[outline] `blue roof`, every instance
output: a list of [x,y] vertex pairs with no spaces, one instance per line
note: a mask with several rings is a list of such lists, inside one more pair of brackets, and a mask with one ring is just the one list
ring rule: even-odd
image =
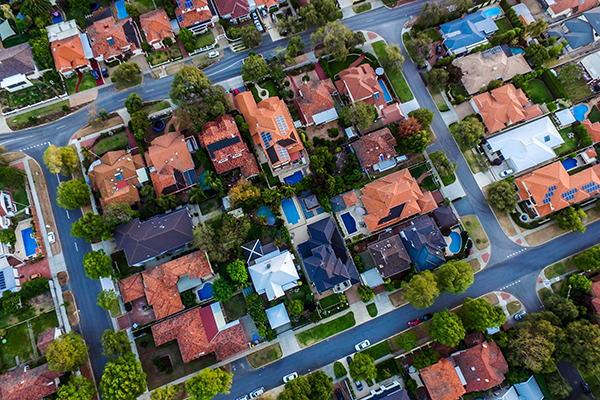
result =
[[592,26],[588,23],[582,20],[576,18],[565,22],[565,26],[569,29],[570,33],[565,34],[565,38],[569,44],[573,49],[576,49],[594,42],[594,34]]
[[458,50],[473,45],[482,41],[499,29],[493,19],[484,15],[483,11],[478,11],[453,21],[440,25],[440,27],[445,39],[444,45],[451,50]]
[[401,237],[406,249],[418,272],[430,269],[437,267],[445,262],[445,254],[444,247],[446,247],[446,243],[439,229],[431,217],[427,215],[423,215],[411,221],[411,225],[401,231]]

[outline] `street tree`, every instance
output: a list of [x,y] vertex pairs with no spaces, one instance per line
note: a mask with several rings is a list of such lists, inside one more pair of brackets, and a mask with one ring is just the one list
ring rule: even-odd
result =
[[278,400],[311,400],[311,396],[312,388],[309,380],[307,376],[301,375],[297,378],[290,381],[285,384],[284,389],[278,396]]
[[333,394],[334,388],[331,377],[330,377],[321,370],[319,370],[307,376],[312,389],[311,394],[311,399],[316,400],[330,400]]
[[218,394],[228,394],[231,387],[233,374],[228,373],[219,368],[213,369],[206,368],[196,375],[186,381],[185,387],[189,395],[192,400],[210,400]]
[[556,218],[558,227],[564,230],[583,233],[587,230],[583,222],[587,217],[586,213],[580,208],[571,206],[566,208],[562,210],[558,213]]
[[576,320],[579,316],[579,311],[577,306],[572,300],[564,298],[556,294],[553,294],[544,299],[544,305],[546,309],[551,312],[555,315],[560,319],[560,324],[564,326],[569,323]]
[[460,317],[447,309],[446,309],[441,312],[436,313],[427,328],[431,338],[446,346],[453,347],[457,345],[465,337],[466,332]]
[[563,84],[567,84],[577,80],[581,78],[583,74],[583,69],[581,65],[576,63],[568,63],[560,69],[557,76],[558,80]]
[[509,365],[519,366],[530,370],[534,372],[550,372],[554,370],[556,361],[553,356],[556,349],[555,342],[558,333],[562,331],[560,328],[553,326],[549,321],[541,320],[533,324],[528,321],[520,323],[517,330],[517,335],[509,340],[506,347],[506,357]]
[[445,69],[441,68],[435,68],[425,72],[424,75],[425,78],[430,87],[431,91],[437,93],[443,91],[448,81],[449,73]]
[[402,65],[404,62],[404,57],[402,53],[401,48],[396,44],[387,44],[384,49],[384,56],[383,60],[380,60],[383,67],[393,74],[399,74],[402,70]]
[[574,257],[573,261],[575,265],[580,271],[584,271],[595,270],[600,268],[600,245],[594,247],[575,257]]
[[353,360],[349,365],[350,374],[353,380],[357,381],[360,380],[368,380],[376,378],[377,372],[375,365],[374,360],[372,356],[364,352],[360,352],[355,355]]
[[57,392],[58,400],[91,400],[97,392],[97,391],[93,382],[81,375],[74,375],[73,373],[67,383],[59,386]]
[[412,330],[404,333],[398,336],[395,341],[396,346],[402,349],[406,352],[408,352],[417,347],[418,343],[418,339],[416,333]]
[[567,346],[568,350],[568,357],[578,369],[585,375],[596,375],[600,374],[600,329],[586,320],[581,319],[572,322],[568,324],[565,330],[565,338],[564,342]]
[[18,168],[14,167],[0,167],[0,180],[6,188],[16,189],[21,188],[25,186],[26,178],[26,173],[22,170]]
[[409,117],[416,119],[423,129],[425,129],[430,126],[433,122],[434,116],[434,112],[426,108],[420,108],[409,112]]
[[364,38],[361,32],[354,32],[347,26],[337,21],[328,23],[324,26],[319,28],[316,32],[311,34],[310,39],[313,46],[319,43],[323,43],[326,52],[333,55],[336,61],[340,62],[345,60],[351,49],[364,43]]
[[131,115],[136,112],[141,110],[143,103],[142,99],[140,95],[134,92],[133,91],[125,101],[124,99],[124,104],[126,108],[128,113]]
[[413,40],[405,41],[405,45],[407,50],[416,63],[420,64],[424,64],[426,59],[428,58],[431,51],[431,46],[433,42],[429,36],[423,32],[419,32],[411,39]]
[[102,216],[107,225],[114,226],[128,222],[136,216],[137,212],[133,210],[129,204],[125,203],[113,202],[109,202],[104,208]]
[[175,398],[181,391],[181,387],[178,385],[167,385],[160,388],[155,389],[151,394],[150,399],[153,400],[175,400]]
[[80,238],[85,238],[90,243],[101,240],[110,240],[112,237],[112,226],[106,224],[101,216],[90,211],[72,224],[71,235]]
[[406,153],[410,153],[414,154],[423,153],[426,149],[429,143],[430,133],[425,130],[421,130],[409,136],[404,138],[401,143],[402,147]]
[[51,145],[45,150],[43,159],[46,166],[53,175],[59,173],[66,176],[70,175],[71,173],[79,168],[79,159],[74,147],[75,146],[56,147],[55,145]]
[[514,184],[505,180],[501,180],[494,183],[489,186],[485,202],[498,211],[504,213],[509,214],[514,211],[517,205],[516,189]]
[[458,141],[469,148],[473,148],[477,146],[483,137],[485,132],[484,126],[478,119],[474,118],[467,118],[457,124],[454,130],[453,134]]
[[265,59],[257,54],[253,53],[244,61],[244,63],[241,68],[242,79],[246,82],[257,82],[262,80],[269,74],[270,70]]
[[113,289],[104,289],[98,294],[97,299],[97,304],[105,310],[110,310],[118,306],[118,296]]
[[291,314],[295,316],[301,316],[304,310],[304,304],[301,300],[297,299],[293,299],[295,300],[291,300],[288,307]]
[[115,360],[109,360],[105,367],[100,384],[100,388],[105,399],[110,400],[136,400],[146,389],[146,379],[147,375],[142,371],[141,363],[137,361],[133,354],[127,354]]
[[75,179],[60,183],[57,189],[57,196],[56,201],[59,206],[65,209],[72,210],[84,206],[90,199],[91,193],[85,179],[81,178],[79,179]]
[[340,114],[340,118],[345,126],[355,125],[360,130],[366,129],[374,123],[378,116],[378,112],[374,105],[366,103],[362,101],[358,101],[352,105],[347,105],[343,107]]
[[84,267],[86,274],[90,279],[94,279],[107,278],[112,276],[112,265],[111,258],[105,254],[104,249],[98,249],[100,250],[90,252],[84,255],[83,261]]
[[242,41],[247,48],[253,48],[257,47],[261,44],[263,40],[263,36],[253,24],[247,24],[242,27],[240,32]]
[[137,82],[140,78],[141,74],[141,70],[139,66],[135,63],[131,62],[126,62],[119,65],[112,73],[111,80],[113,83],[130,84]]
[[141,110],[134,112],[131,116],[131,129],[134,136],[135,140],[139,142],[143,141],[146,137],[146,132],[150,126],[150,122],[147,111]]
[[212,283],[213,296],[215,300],[220,302],[224,302],[228,300],[232,297],[234,291],[234,287],[232,285],[227,279],[221,277],[217,279]]
[[474,274],[470,264],[464,261],[455,260],[451,260],[439,267],[436,273],[436,278],[440,291],[445,291],[451,293],[457,294],[465,292],[470,285],[474,282]]
[[238,259],[231,263],[227,267],[227,271],[232,281],[238,285],[236,286],[244,286],[248,279],[248,271],[243,260]]
[[501,306],[492,306],[485,298],[481,297],[474,300],[470,298],[465,299],[461,308],[458,312],[459,315],[465,328],[471,331],[483,332],[488,328],[501,326],[507,319]]
[[398,125],[398,138],[403,139],[410,136],[423,129],[422,125],[419,122],[415,117],[409,115],[409,118],[402,120]]
[[366,285],[362,285],[358,287],[358,292],[361,298],[361,299],[364,303],[368,303],[370,301],[374,299],[375,295],[372,288],[370,286]]
[[557,370],[548,374],[544,374],[544,379],[548,388],[548,391],[557,399],[564,399],[569,398],[569,395],[573,389],[569,383]]
[[592,282],[591,280],[584,276],[579,274],[572,274],[568,279],[568,285],[563,285],[563,288],[561,288],[561,294],[565,293],[568,298],[576,298],[580,297],[589,293],[591,288]]
[[102,336],[101,341],[104,356],[110,359],[116,359],[127,354],[132,353],[131,343],[130,342],[127,333],[124,331],[114,331],[110,329],[105,330]]
[[308,25],[321,27],[326,25],[329,21],[335,21],[338,13],[340,12],[336,0],[314,0],[299,9],[300,16],[306,21]]
[[425,2],[421,7],[419,17],[419,22],[426,24],[429,26],[434,26],[438,25],[442,16],[444,12],[444,7],[440,1]]
[[49,369],[61,373],[73,371],[84,365],[88,358],[88,347],[84,342],[81,336],[73,331],[70,331],[53,340],[47,348],[46,357]]
[[301,36],[297,35],[289,39],[288,44],[286,49],[287,51],[287,55],[288,55],[293,58],[297,57],[299,55],[303,54],[306,46],[301,37]]
[[426,308],[432,305],[435,300],[439,295],[439,290],[434,275],[429,271],[423,271],[425,272],[413,276],[409,282],[402,282],[402,288],[404,291],[404,298],[410,302],[415,308]]
[[546,48],[540,44],[536,43],[532,43],[527,47],[525,51],[525,55],[533,62],[536,67],[539,67],[543,65],[543,63],[550,59],[550,56]]
[[414,363],[413,365],[415,369],[420,370],[424,368],[428,367],[438,362],[440,358],[439,352],[430,347],[424,347],[418,352],[414,355]]

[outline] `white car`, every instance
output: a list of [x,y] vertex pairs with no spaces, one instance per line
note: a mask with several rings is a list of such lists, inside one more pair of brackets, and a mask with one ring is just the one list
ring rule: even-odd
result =
[[298,378],[298,376],[297,372],[293,372],[283,377],[283,382],[286,383],[297,378]]
[[355,349],[357,352],[361,351],[370,346],[370,344],[369,340],[364,340],[359,343],[355,345]]
[[255,25],[257,29],[259,32],[263,32],[264,30],[261,24],[260,24],[257,20]]
[[250,399],[254,399],[259,397],[266,392],[264,387],[259,387],[261,388],[256,389],[249,394]]
[[504,178],[509,176],[513,174],[515,172],[511,169],[507,169],[505,170],[504,170],[499,173],[500,177]]
[[218,57],[221,54],[217,51],[211,51],[208,53],[208,57],[209,59]]
[[55,236],[54,232],[48,232],[48,235],[47,233],[48,240],[50,244],[55,243]]

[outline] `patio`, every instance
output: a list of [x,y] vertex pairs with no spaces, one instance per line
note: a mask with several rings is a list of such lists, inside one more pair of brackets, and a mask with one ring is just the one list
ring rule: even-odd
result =
[[131,302],[132,310],[125,314],[117,318],[117,322],[120,330],[130,329],[134,324],[138,324],[139,326],[143,326],[157,319],[152,308],[148,306],[146,298],[142,297]]

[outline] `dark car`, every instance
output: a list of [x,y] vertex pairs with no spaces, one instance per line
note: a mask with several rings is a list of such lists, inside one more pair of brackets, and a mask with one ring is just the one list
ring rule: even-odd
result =
[[436,50],[436,52],[438,55],[442,53],[442,48],[441,44],[438,44]]
[[351,356],[347,356],[346,360],[349,366],[351,364],[353,360]]
[[336,391],[335,389],[335,395],[337,399],[338,400],[344,400],[344,397],[341,391],[342,390],[337,389]]
[[420,317],[419,320],[420,322],[424,322],[432,319],[433,318],[433,314],[431,312]]
[[102,76],[106,78],[110,76],[109,75],[107,68],[102,68],[101,71]]
[[93,69],[92,72],[93,75],[96,80],[100,79],[100,77],[99,73],[97,69]]
[[583,381],[582,380],[581,384],[583,391],[587,394],[591,394],[591,390],[587,382]]
[[412,327],[416,326],[421,322],[420,319],[416,319],[412,321],[409,321],[407,326]]
[[355,383],[355,387],[356,386],[358,391],[362,391],[363,390],[363,386],[361,382],[360,381],[356,381]]

